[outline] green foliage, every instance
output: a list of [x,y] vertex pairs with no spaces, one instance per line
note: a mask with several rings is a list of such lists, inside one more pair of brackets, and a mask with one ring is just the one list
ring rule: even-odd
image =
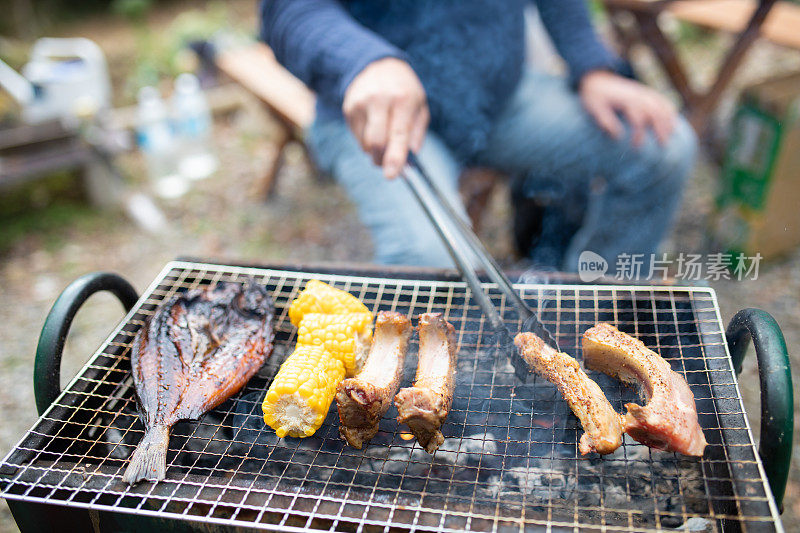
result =
[[55,248],[61,245],[69,229],[83,231],[101,227],[107,214],[97,210],[87,203],[81,183],[74,172],[65,171],[55,173],[48,178],[27,183],[20,186],[4,189],[0,195],[0,225],[3,229],[0,233],[0,254],[24,237],[34,236],[42,240],[47,248]]
[[147,13],[154,3],[152,0],[112,0],[111,5],[111,11],[116,14],[128,19],[133,22],[139,23],[143,22]]
[[718,34],[712,30],[693,24],[678,20],[675,38],[678,44],[703,44],[715,40],[718,36]]
[[74,203],[59,203],[43,209],[30,211],[10,218],[0,217],[0,222],[5,228],[0,234],[0,254],[24,237],[37,236],[48,249],[56,249],[65,241],[65,228],[86,229],[99,227],[99,213],[86,204]]
[[[153,32],[142,19],[131,18],[137,29],[137,54],[133,71],[127,81],[126,92],[132,97],[143,85],[158,85],[161,80],[174,78],[180,73],[193,70],[195,66],[195,56],[185,47],[193,41],[212,38],[217,32],[228,31],[231,26],[225,2],[213,2],[203,8],[186,11],[177,16],[167,31]],[[114,0],[120,4],[130,4],[149,3],[151,0]]]
[[12,2],[8,2],[0,19],[0,34],[27,39],[32,39],[47,35],[62,24],[81,20],[86,17],[99,12],[108,12],[117,0],[19,0]]
[[589,9],[592,16],[594,17],[605,12],[605,9],[601,1],[602,0],[589,0]]

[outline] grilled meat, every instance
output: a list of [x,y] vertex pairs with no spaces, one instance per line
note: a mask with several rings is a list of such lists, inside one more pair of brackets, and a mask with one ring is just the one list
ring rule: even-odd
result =
[[421,445],[428,453],[432,453],[445,441],[440,429],[448,414],[452,403],[455,380],[457,349],[454,328],[438,313],[427,313],[419,316],[419,347],[418,364],[414,386],[401,389],[394,399],[398,412],[398,422],[407,424]]
[[702,456],[707,443],[699,424],[693,395],[686,381],[660,356],[646,347],[641,341],[621,332],[610,324],[602,323],[591,328],[584,333],[582,341],[585,366],[600,371],[630,384],[637,384],[647,403],[643,407],[634,403],[626,404],[627,412],[623,420],[625,431],[636,440],[650,447],[695,456]]
[[131,349],[131,363],[140,413],[146,432],[130,459],[122,480],[131,484],[144,479],[159,480],[165,478],[166,458],[170,428],[181,419],[195,419],[237,393],[261,366],[272,350],[273,331],[272,326],[273,304],[265,288],[251,281],[247,286],[231,283],[219,283],[215,287],[188,291],[171,299],[159,307],[135,338]]
[[378,314],[371,348],[361,372],[354,377],[346,379],[338,385],[336,397],[340,421],[339,431],[342,436],[352,446],[359,449],[377,433],[380,420],[387,411],[400,384],[411,328],[410,320],[400,313],[383,311]]
[[602,454],[613,453],[622,443],[623,430],[620,416],[616,413],[600,388],[581,368],[577,360],[567,354],[558,352],[533,333],[526,332],[516,335],[515,343],[525,361],[535,372],[555,385],[583,426],[584,432],[579,443],[579,450],[584,455],[592,451]]

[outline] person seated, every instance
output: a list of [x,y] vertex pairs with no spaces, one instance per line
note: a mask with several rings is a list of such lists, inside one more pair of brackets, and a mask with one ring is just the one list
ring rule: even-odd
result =
[[[376,260],[381,263],[450,267],[453,261],[409,190],[398,177],[411,150],[459,210],[464,210],[458,194],[458,176],[467,167],[488,167],[509,175],[516,206],[525,206],[533,198],[541,212],[540,234],[532,237],[530,256],[535,265],[575,272],[580,252],[588,249],[604,257],[612,267],[620,254],[652,254],[669,231],[695,158],[696,136],[670,102],[656,91],[619,74],[623,62],[605,47],[592,27],[585,0],[539,0],[535,2],[545,28],[568,67],[568,77],[554,76],[526,67],[524,0],[402,0],[389,2],[318,0],[264,0],[261,5],[261,37],[273,50],[277,59],[318,95],[316,119],[307,134],[307,143],[320,169],[332,175],[347,191],[373,238]],[[515,219],[535,215],[520,211]]]

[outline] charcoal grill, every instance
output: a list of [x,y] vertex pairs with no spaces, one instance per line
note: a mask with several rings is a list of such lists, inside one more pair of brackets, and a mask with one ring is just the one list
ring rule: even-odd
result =
[[[281,531],[520,531],[529,529],[611,531],[782,531],[777,502],[782,499],[791,448],[791,383],[781,331],[762,313],[741,312],[725,335],[713,289],[692,287],[650,287],[556,283],[516,285],[566,351],[580,355],[580,334],[598,321],[610,321],[662,354],[690,383],[709,446],[701,459],[654,451],[627,439],[613,456],[581,455],[576,451],[581,427],[553,386],[538,377],[521,384],[506,357],[495,357],[482,314],[463,283],[449,273],[236,267],[178,260],[167,265],[138,301],[129,285],[116,276],[104,274],[82,278],[65,291],[47,320],[36,361],[36,395],[41,417],[0,465],[0,489],[22,531],[57,529],[130,531],[241,530],[252,528]],[[455,326],[460,346],[454,406],[443,429],[446,443],[430,457],[393,418],[394,409],[381,421],[379,433],[363,451],[350,448],[339,438],[337,413],[333,408],[319,431],[310,439],[278,439],[261,421],[260,401],[279,365],[295,341],[295,331],[287,318],[287,306],[310,278],[318,278],[357,296],[373,311],[393,309],[413,317],[424,312],[443,312]],[[172,429],[166,480],[129,487],[120,480],[128,458],[144,431],[136,415],[129,356],[132,337],[159,304],[177,292],[222,281],[243,282],[251,277],[266,285],[277,303],[275,354],[241,393],[195,422],[181,422]],[[58,391],[58,362],[70,321],[83,301],[96,290],[113,290],[130,312],[62,393]],[[771,371],[765,403],[769,416],[763,417],[761,459],[756,450],[735,377],[749,337],[752,332],[761,369]],[[619,412],[636,393],[605,376],[592,373]],[[488,283],[484,286],[501,312],[506,312],[505,298]],[[411,342],[404,384],[412,378],[417,344]]]

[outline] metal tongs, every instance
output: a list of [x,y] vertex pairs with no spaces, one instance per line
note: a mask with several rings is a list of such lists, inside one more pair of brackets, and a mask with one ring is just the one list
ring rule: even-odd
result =
[[524,381],[529,374],[528,366],[513,345],[513,335],[506,325],[500,313],[482,287],[470,254],[479,261],[489,277],[505,295],[516,309],[522,322],[521,331],[529,331],[534,333],[559,352],[558,344],[551,332],[545,327],[535,312],[519,295],[496,262],[486,250],[480,240],[452,206],[442,191],[421,166],[415,154],[410,153],[404,170],[401,174],[446,246],[454,262],[486,317],[492,329],[498,337],[499,346],[507,352],[517,377]]

